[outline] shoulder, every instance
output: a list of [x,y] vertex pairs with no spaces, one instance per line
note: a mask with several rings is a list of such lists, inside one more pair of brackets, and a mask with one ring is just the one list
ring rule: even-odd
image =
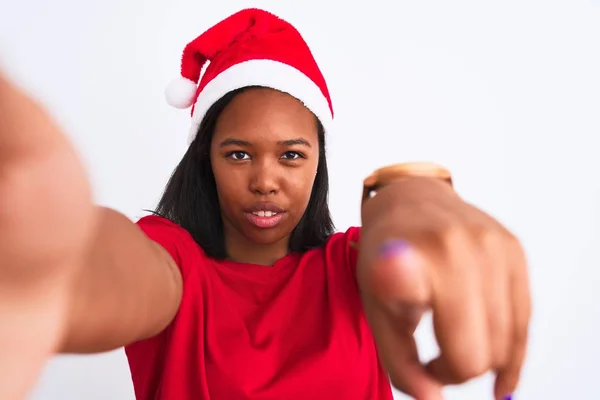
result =
[[139,218],[136,223],[142,230],[152,233],[166,232],[182,234],[186,234],[187,232],[184,228],[172,221],[159,215],[152,214]]
[[355,246],[359,243],[360,239],[361,228],[356,226],[352,226],[343,231],[337,232],[331,235],[325,245],[325,251],[328,257],[333,259],[337,262],[347,264],[350,269],[354,270],[358,256],[358,252]]
[[156,215],[148,215],[150,216],[145,216],[139,219],[136,224],[152,239],[162,244],[169,244],[173,245],[177,243],[194,241],[189,232],[179,225],[169,219]]
[[189,271],[189,267],[193,260],[198,262],[198,258],[205,257],[204,253],[187,230],[169,219],[156,215],[149,215],[141,218],[136,222],[137,226],[152,240],[168,251],[172,258],[177,264],[185,278]]
[[331,235],[327,241],[326,246],[341,246],[348,245],[354,242],[358,242],[360,236],[361,228],[357,226],[351,226],[344,231],[340,231],[335,233]]

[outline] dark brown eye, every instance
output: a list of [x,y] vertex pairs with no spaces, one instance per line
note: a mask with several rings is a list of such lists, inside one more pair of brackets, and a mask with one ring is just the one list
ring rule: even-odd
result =
[[234,151],[229,153],[228,153],[227,157],[237,161],[248,159],[249,159],[249,155],[245,152],[241,151]]
[[305,158],[301,153],[293,151],[288,151],[290,152],[283,153],[285,154],[281,157],[287,160],[295,160],[301,158]]

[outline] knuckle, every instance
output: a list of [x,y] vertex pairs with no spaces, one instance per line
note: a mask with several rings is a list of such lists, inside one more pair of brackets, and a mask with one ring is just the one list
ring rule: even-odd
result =
[[522,251],[523,249],[521,242],[517,236],[513,233],[505,229],[502,233],[503,233],[503,238],[506,245],[511,247],[514,250]]
[[526,261],[526,256],[524,247],[521,241],[515,234],[511,232],[506,229],[500,229],[499,232],[503,247],[512,254],[512,256],[517,258],[520,262],[525,263]]
[[527,265],[527,258],[526,253],[524,247],[522,243],[515,235],[509,234],[507,241],[509,248],[514,256],[520,264]]
[[459,223],[452,223],[450,222],[441,227],[437,234],[439,247],[446,258],[452,258],[452,255],[459,249],[463,248],[469,241],[469,233],[465,226]]
[[448,224],[445,228],[442,235],[445,243],[449,246],[463,242],[467,240],[469,235],[467,227],[460,223],[454,223]]
[[498,248],[503,244],[504,240],[504,234],[498,230],[493,228],[476,226],[478,227],[472,228],[472,237],[477,244],[485,251],[491,251]]
[[490,225],[472,225],[468,227],[470,249],[472,253],[479,257],[483,257],[485,261],[489,261],[491,257],[496,258],[501,255],[503,260],[507,263],[512,264],[525,264],[525,254],[521,242],[511,233],[500,226]]
[[506,247],[507,239],[508,235],[502,230],[493,225],[481,224],[473,224],[468,227],[469,235],[469,239],[474,249],[488,255],[498,251]]
[[469,361],[459,364],[453,371],[454,378],[455,382],[460,383],[464,383],[472,379],[480,376],[486,373],[490,369],[490,365],[489,361],[487,357],[475,357]]

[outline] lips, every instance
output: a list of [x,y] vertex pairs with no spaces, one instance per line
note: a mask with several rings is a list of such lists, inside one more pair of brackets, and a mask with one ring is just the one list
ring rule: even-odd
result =
[[250,207],[245,210],[245,212],[253,213],[258,212],[266,212],[268,211],[274,213],[282,213],[285,211],[275,203],[265,202],[257,202]]
[[245,210],[245,216],[254,226],[261,228],[271,228],[276,226],[280,221],[285,211],[280,207],[274,203],[261,202],[263,203],[256,203]]

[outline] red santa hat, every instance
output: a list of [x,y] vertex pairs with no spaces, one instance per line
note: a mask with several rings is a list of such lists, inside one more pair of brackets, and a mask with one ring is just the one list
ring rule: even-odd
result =
[[[224,95],[233,90],[247,86],[259,86],[272,88],[289,94],[298,99],[318,117],[327,132],[333,119],[333,109],[326,82],[308,46],[298,31],[291,24],[268,12],[258,9],[245,9],[230,16],[210,28],[187,45],[184,49],[181,64],[181,75],[170,84],[166,91],[167,102],[173,106],[182,109],[192,107],[191,113],[192,121],[189,137],[189,144],[193,141],[201,122],[209,108]],[[202,68],[208,60],[208,65],[201,77]]]

